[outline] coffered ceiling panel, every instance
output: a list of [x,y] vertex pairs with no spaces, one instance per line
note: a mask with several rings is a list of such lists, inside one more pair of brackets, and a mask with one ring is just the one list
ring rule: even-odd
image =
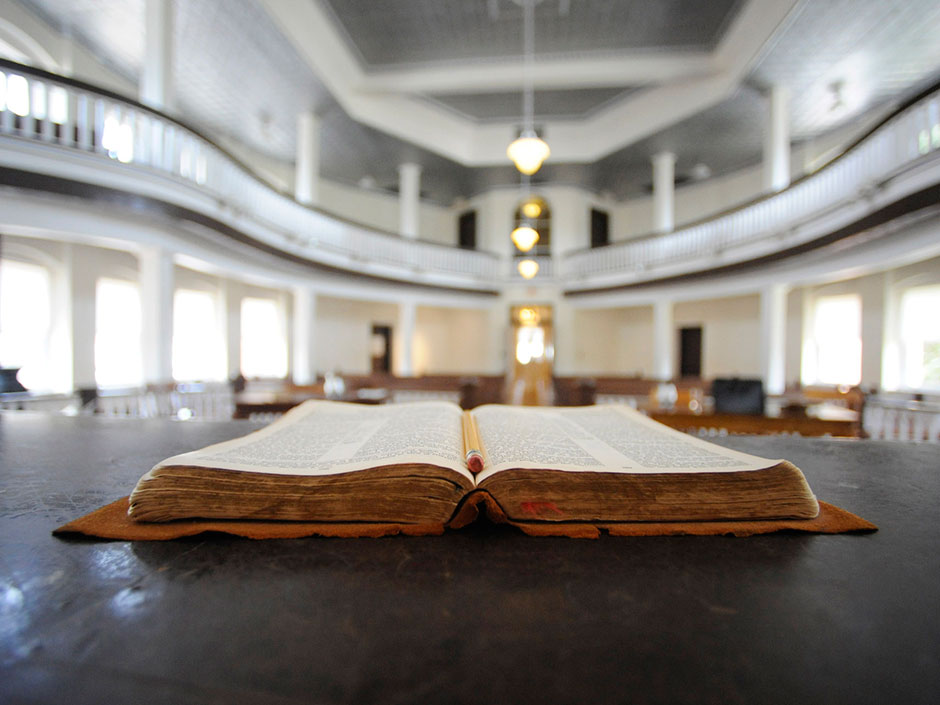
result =
[[[587,88],[570,90],[540,90],[535,92],[534,101],[534,116],[536,121],[543,119],[572,119],[583,118],[613,101],[627,97],[634,89],[610,88]],[[477,93],[453,95],[439,95],[429,96],[430,100],[472,120],[481,121],[494,121],[519,120],[523,110],[521,92],[517,90],[510,93]]]
[[[513,0],[325,0],[364,65],[369,68],[469,60],[487,60],[519,56],[522,51],[522,6]],[[536,55],[675,50],[710,50],[715,47],[741,4],[741,0],[537,0],[535,11]]]
[[[289,175],[296,150],[296,114],[312,109],[321,115],[321,172],[324,177],[353,185],[364,179],[380,188],[395,187],[398,163],[411,160],[423,165],[422,189],[427,197],[443,205],[492,187],[518,184],[518,176],[508,164],[471,168],[354,119],[326,87],[323,76],[272,17],[271,3],[290,10],[314,8],[325,11],[325,21],[369,77],[383,78],[406,69],[421,72],[468,66],[513,65],[521,51],[521,8],[517,0],[171,0],[174,10],[174,78],[177,109],[183,119],[212,137],[240,142]],[[936,0],[794,0],[793,8],[737,79],[736,87],[676,123],[653,124],[632,143],[586,163],[547,162],[536,181],[576,184],[621,198],[644,192],[650,181],[649,156],[664,149],[676,153],[679,181],[708,173],[719,175],[760,161],[766,104],[763,92],[773,84],[790,88],[791,135],[795,141],[814,139],[840,127],[865,124],[898,101],[940,78],[940,2]],[[536,53],[539,60],[563,58],[565,65],[613,57],[707,57],[719,53],[749,9],[787,4],[788,0],[539,0],[536,9]],[[13,0],[63,34],[74,38],[133,86],[138,82],[144,53],[145,0]],[[541,87],[535,95],[536,120],[568,121],[572,125],[647,98],[651,85],[637,81]],[[473,87],[409,97],[422,107],[486,130],[516,120],[521,112],[521,92]],[[627,131],[634,126],[625,119],[606,122],[606,129]],[[677,111],[687,91],[674,91]]]
[[784,85],[790,90],[791,134],[797,138],[808,138],[857,116],[864,111],[881,105],[916,85],[935,76],[940,68],[940,3],[935,0],[826,0],[802,3],[753,70],[751,80],[761,86]]

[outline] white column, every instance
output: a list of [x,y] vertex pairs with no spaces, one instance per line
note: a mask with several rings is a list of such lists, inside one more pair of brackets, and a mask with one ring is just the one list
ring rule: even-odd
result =
[[142,335],[144,383],[159,383],[172,381],[172,345],[173,321],[174,266],[171,254],[159,248],[148,248],[142,252],[139,258],[139,267],[142,313]]
[[790,144],[788,104],[789,100],[789,91],[784,86],[774,86],[769,93],[767,123],[765,131],[763,164],[764,190],[768,192],[780,191],[790,184]]
[[319,201],[320,137],[320,121],[318,116],[310,111],[298,115],[297,126],[297,143],[295,181],[295,197],[298,202],[308,205],[316,205]]
[[812,288],[805,286],[801,290],[802,326],[800,373],[800,383],[804,385],[816,383],[817,362],[816,358],[814,334],[814,293]]
[[316,309],[317,303],[316,294],[311,288],[299,286],[293,289],[293,308],[291,362],[292,378],[295,384],[306,385],[314,383],[317,377],[315,360],[316,338]]
[[414,238],[418,236],[419,209],[421,166],[414,163],[405,163],[398,166],[399,176],[400,228],[400,232],[404,237]]
[[654,231],[660,233],[671,232],[674,228],[674,175],[676,156],[669,152],[662,152],[652,156],[653,179]]
[[227,378],[234,381],[241,373],[241,314],[242,292],[240,286],[234,282],[223,280],[225,315],[225,330],[228,371]]
[[887,273],[873,275],[861,280],[861,305],[862,311],[861,332],[862,352],[861,385],[870,388],[880,388],[882,384],[883,354],[887,337],[884,291]]
[[901,387],[903,379],[902,357],[901,352],[900,309],[900,298],[896,283],[896,271],[890,271],[883,274],[882,306],[883,316],[883,338],[881,356],[881,372],[879,389],[886,391],[894,391]]
[[769,394],[781,394],[785,391],[786,381],[786,333],[787,287],[778,283],[764,288],[760,294],[760,350],[761,368],[765,391]]
[[413,360],[413,350],[416,322],[416,306],[414,302],[401,302],[399,306],[396,337],[398,351],[397,362],[394,366],[396,375],[405,377],[414,375]]
[[69,324],[71,340],[71,381],[75,389],[94,389],[96,385],[94,343],[96,322],[96,280],[92,263],[88,261],[89,254],[87,250],[78,246],[70,246],[67,251],[69,278],[70,319]]
[[673,309],[673,302],[660,300],[655,302],[653,306],[654,329],[653,333],[654,363],[654,376],[657,380],[664,381],[672,380],[675,373],[675,339]]
[[145,38],[144,57],[140,81],[140,98],[141,102],[161,110],[171,109],[173,105],[173,0],[146,0],[145,9]]

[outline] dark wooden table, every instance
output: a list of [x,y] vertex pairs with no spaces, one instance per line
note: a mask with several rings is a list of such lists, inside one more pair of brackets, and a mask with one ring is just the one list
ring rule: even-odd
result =
[[509,528],[481,525],[437,537],[346,540],[255,541],[211,536],[160,544],[53,538],[53,527],[127,493],[140,474],[165,456],[242,434],[256,426],[248,422],[200,422],[54,417],[7,411],[0,420],[0,702],[61,703],[622,703],[933,703],[940,689],[940,446],[864,441],[776,437],[719,439],[723,445],[797,462],[819,496],[880,524],[877,534],[825,536],[782,534],[739,539],[724,537],[602,538],[595,541],[529,538]]

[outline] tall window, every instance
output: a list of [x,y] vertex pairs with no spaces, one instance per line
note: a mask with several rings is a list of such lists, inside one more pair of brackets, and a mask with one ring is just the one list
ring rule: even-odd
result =
[[241,306],[241,373],[247,378],[282,378],[287,376],[288,366],[288,357],[284,310],[275,299],[243,298]]
[[141,307],[139,285],[133,282],[103,278],[98,280],[96,288],[95,355],[95,377],[98,387],[136,386],[142,384]]
[[845,385],[857,385],[861,379],[861,299],[856,294],[818,297],[813,311],[813,338],[804,359],[803,382],[810,384],[815,383]]
[[210,292],[182,289],[175,291],[174,302],[172,355],[172,373],[175,380],[182,381],[223,381],[226,377],[226,357],[223,330],[221,324],[220,307],[216,296]]
[[10,260],[0,260],[0,367],[20,368],[17,378],[22,385],[31,390],[49,390],[55,386],[50,340],[51,304],[51,277],[48,269],[38,265]]
[[940,285],[910,288],[901,296],[901,310],[900,315],[902,360],[904,385],[911,388],[940,388]]

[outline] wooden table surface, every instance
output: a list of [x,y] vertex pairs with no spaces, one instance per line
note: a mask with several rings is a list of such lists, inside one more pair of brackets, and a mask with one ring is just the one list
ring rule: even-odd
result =
[[437,537],[260,541],[208,536],[157,544],[52,538],[52,528],[125,494],[151,465],[167,456],[243,434],[258,426],[245,421],[213,422],[51,417],[21,412],[0,413],[0,702],[59,703],[566,703],[934,703],[940,687],[940,446],[923,444],[781,437],[727,437],[717,442],[748,452],[790,459],[802,467],[817,495],[881,525],[877,533],[829,536],[781,534],[745,538],[701,537],[533,539],[507,527],[480,524]]

